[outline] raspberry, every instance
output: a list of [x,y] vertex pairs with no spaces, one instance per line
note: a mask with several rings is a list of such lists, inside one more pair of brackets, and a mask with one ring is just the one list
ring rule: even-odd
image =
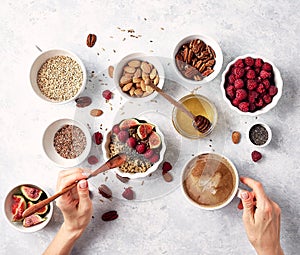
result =
[[243,60],[242,59],[238,59],[234,64],[235,67],[238,67],[243,68],[244,66]]
[[269,104],[272,100],[271,96],[267,94],[268,95],[264,95],[263,98],[264,102],[267,104]]
[[271,96],[275,96],[277,94],[278,90],[278,88],[276,86],[272,85],[271,87],[270,85],[269,92],[270,97]]
[[112,97],[112,92],[109,90],[105,90],[102,92],[102,96],[107,100],[110,100]]
[[146,150],[146,152],[144,153],[144,157],[148,159],[152,157],[154,153],[155,152],[151,149],[150,149]]
[[250,112],[254,112],[256,109],[256,107],[254,103],[251,103],[249,106],[249,110]]
[[246,77],[249,79],[255,79],[256,75],[255,71],[251,69],[247,72]]
[[146,145],[143,143],[136,145],[136,150],[139,154],[143,154],[146,150]]
[[135,148],[136,144],[136,139],[133,137],[129,137],[127,140],[127,145],[131,148]]
[[112,131],[113,133],[118,134],[120,131],[119,125],[117,124],[113,126]]
[[249,103],[254,103],[256,98],[258,97],[258,93],[255,91],[249,91],[248,95],[248,99]]
[[266,79],[271,77],[271,73],[264,70],[263,69],[260,73],[260,77],[263,79]]
[[246,66],[245,69],[246,72],[252,69],[250,66]]
[[270,81],[268,79],[264,79],[262,82],[265,88],[268,89],[269,89],[270,85]]
[[250,90],[254,90],[257,86],[257,82],[254,80],[250,80],[252,79],[248,80],[247,81],[247,89]]
[[236,89],[240,89],[244,87],[244,81],[241,79],[237,79],[236,81],[235,79],[234,86]]
[[243,77],[245,72],[245,69],[241,68],[237,67],[239,68],[235,68],[233,71],[233,75],[234,74],[236,79],[238,79]]
[[156,163],[159,159],[160,158],[158,154],[154,154],[149,160],[152,164]]
[[226,88],[226,92],[229,97],[230,98],[234,98],[235,96],[235,91],[236,91],[234,86],[232,85],[231,85]]
[[259,74],[261,70],[261,69],[257,67],[257,68],[254,69],[256,74],[259,75]]
[[164,162],[162,167],[163,173],[165,173],[171,170],[172,169],[172,165],[168,162]]
[[236,79],[234,75],[232,74],[228,76],[228,82],[231,84],[233,84]]
[[260,83],[257,88],[256,91],[261,94],[265,93],[266,90],[265,89],[264,85]]
[[245,60],[245,64],[248,66],[253,66],[254,64],[254,59],[251,57],[246,57]]
[[253,151],[251,154],[252,160],[255,162],[259,161],[262,157],[262,154],[261,153],[257,151]]
[[237,107],[240,103],[240,99],[239,101],[236,97],[232,102],[233,105]]
[[261,108],[262,106],[263,108],[263,99],[261,98],[259,98],[255,104],[256,106]]
[[93,141],[98,145],[102,143],[103,139],[103,135],[99,132],[98,131],[94,133],[93,136]]
[[272,69],[272,65],[266,62],[262,65],[262,70],[268,71],[268,72],[272,71],[273,67]]
[[249,110],[249,103],[247,102],[241,102],[238,106],[239,109],[244,112],[248,112]]
[[129,136],[128,132],[124,130],[123,130],[119,132],[117,136],[120,142],[125,143]]
[[259,58],[258,57],[255,61],[255,65],[254,63],[255,67],[261,67],[263,64],[263,60]]
[[236,98],[241,101],[245,99],[246,97],[247,99],[247,94],[246,90],[242,89],[238,89],[236,92]]

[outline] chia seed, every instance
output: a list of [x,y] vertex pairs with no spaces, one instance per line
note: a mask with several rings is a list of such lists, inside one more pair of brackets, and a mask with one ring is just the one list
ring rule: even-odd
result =
[[266,143],[268,139],[268,130],[267,132],[266,128],[259,124],[257,124],[252,127],[251,128],[249,132],[249,136],[250,140],[254,145],[258,145],[258,146],[262,145]]

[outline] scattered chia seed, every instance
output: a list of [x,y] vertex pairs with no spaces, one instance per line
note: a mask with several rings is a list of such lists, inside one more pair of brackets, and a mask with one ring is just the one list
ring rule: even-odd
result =
[[256,145],[262,145],[266,143],[268,139],[268,130],[267,132],[266,128],[259,124],[255,124],[250,130],[249,133],[249,137],[251,142]]

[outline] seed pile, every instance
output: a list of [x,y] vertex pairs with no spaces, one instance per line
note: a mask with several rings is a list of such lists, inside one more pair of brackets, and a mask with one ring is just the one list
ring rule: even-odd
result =
[[85,135],[81,129],[76,126],[72,125],[65,125],[55,133],[54,138],[53,144],[55,149],[60,156],[67,159],[73,159],[79,156],[84,150],[86,146],[86,139]]
[[71,58],[67,56],[57,56],[50,58],[43,64],[38,72],[37,79],[37,84],[42,94],[51,100],[56,102],[60,102],[65,101],[75,96],[79,90],[82,84],[83,80],[83,73],[81,68],[77,62]]

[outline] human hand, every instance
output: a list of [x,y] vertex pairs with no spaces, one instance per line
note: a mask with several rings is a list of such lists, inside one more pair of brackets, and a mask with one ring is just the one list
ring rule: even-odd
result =
[[85,181],[86,176],[83,169],[75,168],[76,169],[65,170],[60,172],[58,177],[57,184],[57,191],[61,190],[65,187],[71,185],[74,181],[79,180],[77,186],[72,189],[64,194],[59,198],[57,200],[56,204],[62,212],[64,217],[64,227],[70,232],[79,236],[81,235],[91,220],[93,209],[92,203],[89,194],[88,183],[86,179]]
[[252,188],[252,192],[246,191],[242,191],[241,196],[243,207],[244,208],[243,215],[243,220],[247,235],[250,242],[253,246],[259,255],[284,255],[283,251],[280,245],[280,217],[281,211],[280,207],[265,194],[262,184],[250,178],[244,177],[240,177],[241,182]]

